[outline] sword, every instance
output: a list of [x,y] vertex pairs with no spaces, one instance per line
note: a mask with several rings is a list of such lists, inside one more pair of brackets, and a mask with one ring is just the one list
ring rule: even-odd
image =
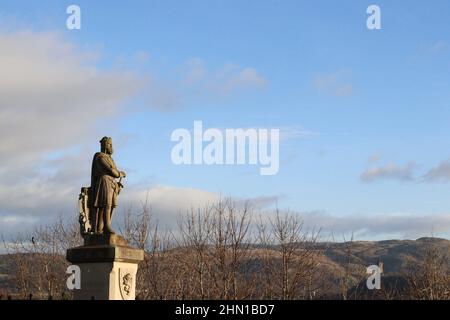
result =
[[121,183],[122,179],[122,177],[120,177],[118,182],[117,182],[119,187],[118,194],[120,194],[121,189],[124,188],[123,184]]

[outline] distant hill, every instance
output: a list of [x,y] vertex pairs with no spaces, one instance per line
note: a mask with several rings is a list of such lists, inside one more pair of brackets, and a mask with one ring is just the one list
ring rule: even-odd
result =
[[[365,290],[366,268],[371,265],[383,265],[383,271],[382,279],[385,287],[394,287],[402,289],[407,284],[403,274],[410,265],[423,261],[431,247],[450,257],[450,240],[435,238],[425,237],[414,240],[357,241],[341,243],[331,242],[322,242],[314,244],[313,248],[317,253],[324,276],[330,284],[330,298],[339,298],[342,294],[342,278],[348,275],[348,288],[349,296],[354,295],[356,291]],[[0,289],[12,289],[13,284],[11,278],[13,267],[7,255],[0,255]],[[256,254],[250,256],[251,263],[246,263],[245,266],[256,273],[261,266]],[[273,250],[275,255],[276,247],[268,247],[252,246],[252,250]],[[450,259],[447,259],[447,265],[450,271]]]
[[316,248],[322,251],[324,256],[329,263],[329,272],[334,275],[330,278],[335,281],[335,295],[339,291],[337,282],[345,272],[345,268],[350,266],[351,271],[348,292],[348,297],[361,297],[363,294],[365,298],[376,297],[377,290],[369,292],[365,284],[366,280],[365,269],[371,265],[381,265],[383,270],[382,279],[382,286],[385,291],[397,291],[400,293],[407,288],[407,282],[404,276],[410,266],[415,265],[424,261],[427,254],[432,248],[447,257],[447,267],[450,273],[450,240],[435,238],[425,237],[414,240],[395,240],[373,241],[358,241],[342,243],[320,243],[316,245]]
[[342,243],[321,243],[317,244],[317,248],[323,250],[325,256],[332,261],[340,265],[350,260],[351,263],[367,266],[382,262],[384,266],[384,274],[393,274],[403,271],[408,262],[417,262],[423,260],[425,254],[430,247],[436,248],[441,251],[450,255],[450,240],[435,238],[424,237],[416,240],[395,240],[373,241],[358,241]]

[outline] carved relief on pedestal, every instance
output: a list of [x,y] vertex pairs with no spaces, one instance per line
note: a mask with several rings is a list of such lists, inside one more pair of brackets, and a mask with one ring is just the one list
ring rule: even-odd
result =
[[134,289],[134,287],[133,270],[120,268],[119,271],[119,282],[120,292],[123,300],[127,300],[134,299],[134,293],[133,295]]

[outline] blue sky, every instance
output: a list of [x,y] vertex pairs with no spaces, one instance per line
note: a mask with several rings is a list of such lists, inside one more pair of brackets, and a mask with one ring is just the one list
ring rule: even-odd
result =
[[[449,136],[450,102],[450,2],[445,1],[247,1],[16,1],[2,0],[0,6],[0,31],[9,35],[26,30],[33,36],[56,33],[61,41],[73,45],[71,57],[88,53],[96,56],[95,62],[86,62],[100,73],[130,74],[140,89],[120,100],[120,111],[110,118],[98,119],[84,139],[67,138],[75,148],[67,148],[59,144],[51,145],[43,157],[87,153],[89,159],[102,135],[111,135],[116,143],[115,162],[128,171],[127,183],[136,189],[163,186],[193,189],[232,197],[259,199],[265,197],[276,200],[269,205],[301,212],[320,212],[332,217],[367,218],[370,223],[379,224],[397,215],[405,216],[405,224],[412,216],[429,222],[422,230],[409,233],[407,229],[361,233],[364,238],[426,236],[436,229],[439,236],[448,237],[450,233],[450,168],[446,162],[450,157]],[[194,120],[202,120],[205,128],[282,128],[288,136],[280,145],[280,172],[274,176],[260,176],[258,166],[174,166],[169,155],[174,143],[170,141],[170,133],[177,128],[192,129]],[[82,30],[65,29],[66,9],[69,4],[79,5],[82,13]],[[371,3],[381,7],[382,30],[366,29],[367,8]],[[0,210],[6,217],[27,212],[22,207]],[[89,160],[81,166],[87,173],[80,181],[89,183]],[[251,70],[251,79],[239,79],[244,70]],[[68,127],[83,120],[68,120]],[[228,91],[223,88],[230,83],[234,84]],[[230,69],[223,79],[218,75]],[[38,117],[46,118],[48,114],[41,112]],[[63,134],[67,127],[59,128]]]

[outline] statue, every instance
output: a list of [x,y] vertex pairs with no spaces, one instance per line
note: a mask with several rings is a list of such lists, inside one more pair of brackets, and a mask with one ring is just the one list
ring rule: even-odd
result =
[[95,153],[92,163],[91,180],[91,184],[90,188],[83,187],[79,196],[79,200],[80,216],[79,214],[80,230],[82,235],[97,234],[95,235],[103,234],[108,235],[115,234],[111,227],[111,222],[114,210],[117,206],[117,198],[123,186],[121,180],[126,177],[126,172],[118,170],[111,156],[113,153],[112,139],[109,137],[104,137],[100,140],[101,146],[101,152]]
[[118,195],[123,187],[121,180],[126,176],[125,172],[118,170],[111,156],[113,152],[112,141],[111,137],[102,137],[101,142],[101,151],[95,154],[92,161],[91,180],[91,187],[82,187],[78,200],[80,231],[85,244],[67,249],[66,258],[70,263],[78,266],[82,276],[80,280],[80,290],[74,290],[74,300],[87,300],[91,299],[100,300],[134,300],[136,292],[136,277],[139,263],[144,260],[144,250],[132,248],[123,236],[114,232],[111,227],[111,222],[114,210],[117,206]]

